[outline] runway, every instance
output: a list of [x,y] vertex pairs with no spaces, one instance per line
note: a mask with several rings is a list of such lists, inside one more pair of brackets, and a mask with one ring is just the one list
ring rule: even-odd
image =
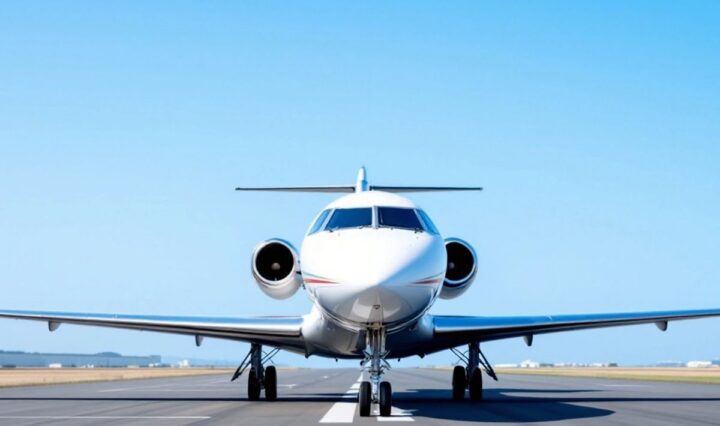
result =
[[450,371],[422,369],[394,369],[385,376],[392,384],[394,393],[393,416],[389,418],[359,418],[356,406],[359,371],[350,369],[279,370],[279,400],[275,402],[250,402],[246,400],[245,376],[233,384],[224,376],[205,376],[0,389],[0,425],[89,425],[94,424],[141,425],[242,424],[252,425],[365,424],[396,422],[423,424],[461,424],[465,423],[508,424],[534,422],[548,425],[561,424],[675,425],[682,424],[720,425],[720,386],[676,383],[623,381],[600,379],[505,375],[496,383],[486,377],[485,399],[481,402],[454,402],[450,400]]

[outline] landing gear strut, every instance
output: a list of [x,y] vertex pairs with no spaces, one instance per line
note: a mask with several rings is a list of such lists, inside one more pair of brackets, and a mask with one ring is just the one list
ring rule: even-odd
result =
[[390,366],[385,359],[389,352],[385,350],[385,330],[381,328],[373,328],[367,330],[366,341],[365,359],[360,363],[363,367],[368,363],[367,369],[370,380],[361,382],[358,397],[359,412],[361,417],[365,417],[371,415],[371,404],[376,402],[379,406],[380,417],[390,416],[392,404],[392,391],[390,383],[385,381],[380,382],[382,375],[386,369],[390,369]]
[[460,359],[466,363],[466,367],[460,366],[456,366],[453,371],[452,384],[452,396],[454,400],[459,401],[463,400],[465,396],[465,389],[469,390],[470,399],[474,401],[478,401],[482,399],[483,387],[482,372],[483,368],[487,374],[496,381],[498,380],[497,376],[481,350],[478,342],[469,343],[467,352],[463,353],[458,350],[453,348],[452,350]]
[[249,366],[248,382],[247,389],[248,399],[252,401],[260,400],[261,391],[265,389],[265,399],[268,401],[273,401],[277,399],[277,372],[274,366],[264,367],[264,364],[271,360],[280,350],[276,348],[268,353],[263,353],[261,345],[253,343],[249,352],[237,369],[230,381],[235,381]]

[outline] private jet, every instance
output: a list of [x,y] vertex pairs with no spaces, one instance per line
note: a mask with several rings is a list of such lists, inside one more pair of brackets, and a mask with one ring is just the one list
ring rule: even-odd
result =
[[481,187],[431,187],[377,186],[368,184],[365,168],[360,168],[355,185],[296,187],[239,187],[238,191],[347,193],[320,210],[310,225],[298,253],[291,243],[277,237],[257,244],[251,258],[251,272],[260,290],[273,299],[287,299],[303,288],[312,302],[311,312],[303,316],[281,317],[201,317],[0,310],[0,317],[46,322],[51,332],[63,323],[192,335],[198,347],[204,338],[219,338],[250,343],[250,351],[232,376],[233,381],[246,371],[248,400],[259,400],[263,391],[267,401],[277,400],[277,370],[268,362],[279,350],[337,359],[358,359],[367,379],[361,382],[358,394],[359,415],[368,417],[375,406],[381,417],[391,415],[392,385],[381,377],[391,367],[387,361],[451,350],[461,359],[452,372],[450,399],[481,401],[483,392],[483,372],[497,381],[497,377],[479,344],[500,339],[522,338],[529,347],[535,336],[548,333],[650,323],[665,332],[670,321],[720,316],[720,309],[665,311],[658,312],[499,317],[434,315],[428,312],[436,300],[458,298],[469,289],[478,272],[478,257],[472,246],[460,238],[444,238],[426,212],[401,193],[440,191],[480,191]]

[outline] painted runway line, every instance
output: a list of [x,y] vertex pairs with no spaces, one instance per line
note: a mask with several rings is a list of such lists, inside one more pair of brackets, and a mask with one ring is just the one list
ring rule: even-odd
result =
[[412,416],[412,412],[395,407],[392,407],[391,411],[391,415],[387,417],[383,417],[379,415],[379,411],[375,411],[377,421],[382,422],[415,422]]
[[[318,423],[353,423],[357,407],[357,401],[360,385],[363,379],[362,373],[358,378],[356,382],[352,384],[350,388],[341,398],[344,399],[353,399],[353,402],[347,402],[343,401],[335,403]],[[411,412],[396,407],[392,407],[391,415],[387,417],[380,416],[377,406],[373,412],[378,422],[414,422]]]
[[341,397],[344,399],[351,399],[355,401],[351,402],[346,402],[344,401],[335,403],[318,423],[352,423],[354,418],[357,406],[357,396],[359,387],[363,377],[362,373],[357,380],[346,393]]
[[320,421],[319,423],[352,423],[356,409],[357,403],[353,402],[336,402]]

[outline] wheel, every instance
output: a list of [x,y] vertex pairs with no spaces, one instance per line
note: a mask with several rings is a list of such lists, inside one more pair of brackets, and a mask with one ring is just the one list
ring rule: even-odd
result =
[[478,401],[482,399],[483,388],[482,377],[482,371],[480,368],[476,368],[471,375],[469,382],[469,391],[470,399],[474,401]]
[[456,366],[453,371],[452,384],[452,392],[453,400],[459,401],[464,399],[466,384],[467,386],[466,372],[465,368],[461,366]]
[[379,386],[379,400],[380,416],[386,417],[391,415],[392,398],[392,394],[391,385],[389,382],[381,382]]
[[372,398],[372,391],[370,382],[366,381],[362,381],[360,385],[358,396],[358,401],[360,416],[362,417],[366,417],[370,415]]
[[265,397],[267,401],[275,401],[277,398],[277,374],[275,366],[270,366],[265,369],[264,380],[265,393]]
[[252,401],[256,401],[260,399],[261,386],[260,382],[257,377],[255,369],[251,369],[248,376],[248,399]]

